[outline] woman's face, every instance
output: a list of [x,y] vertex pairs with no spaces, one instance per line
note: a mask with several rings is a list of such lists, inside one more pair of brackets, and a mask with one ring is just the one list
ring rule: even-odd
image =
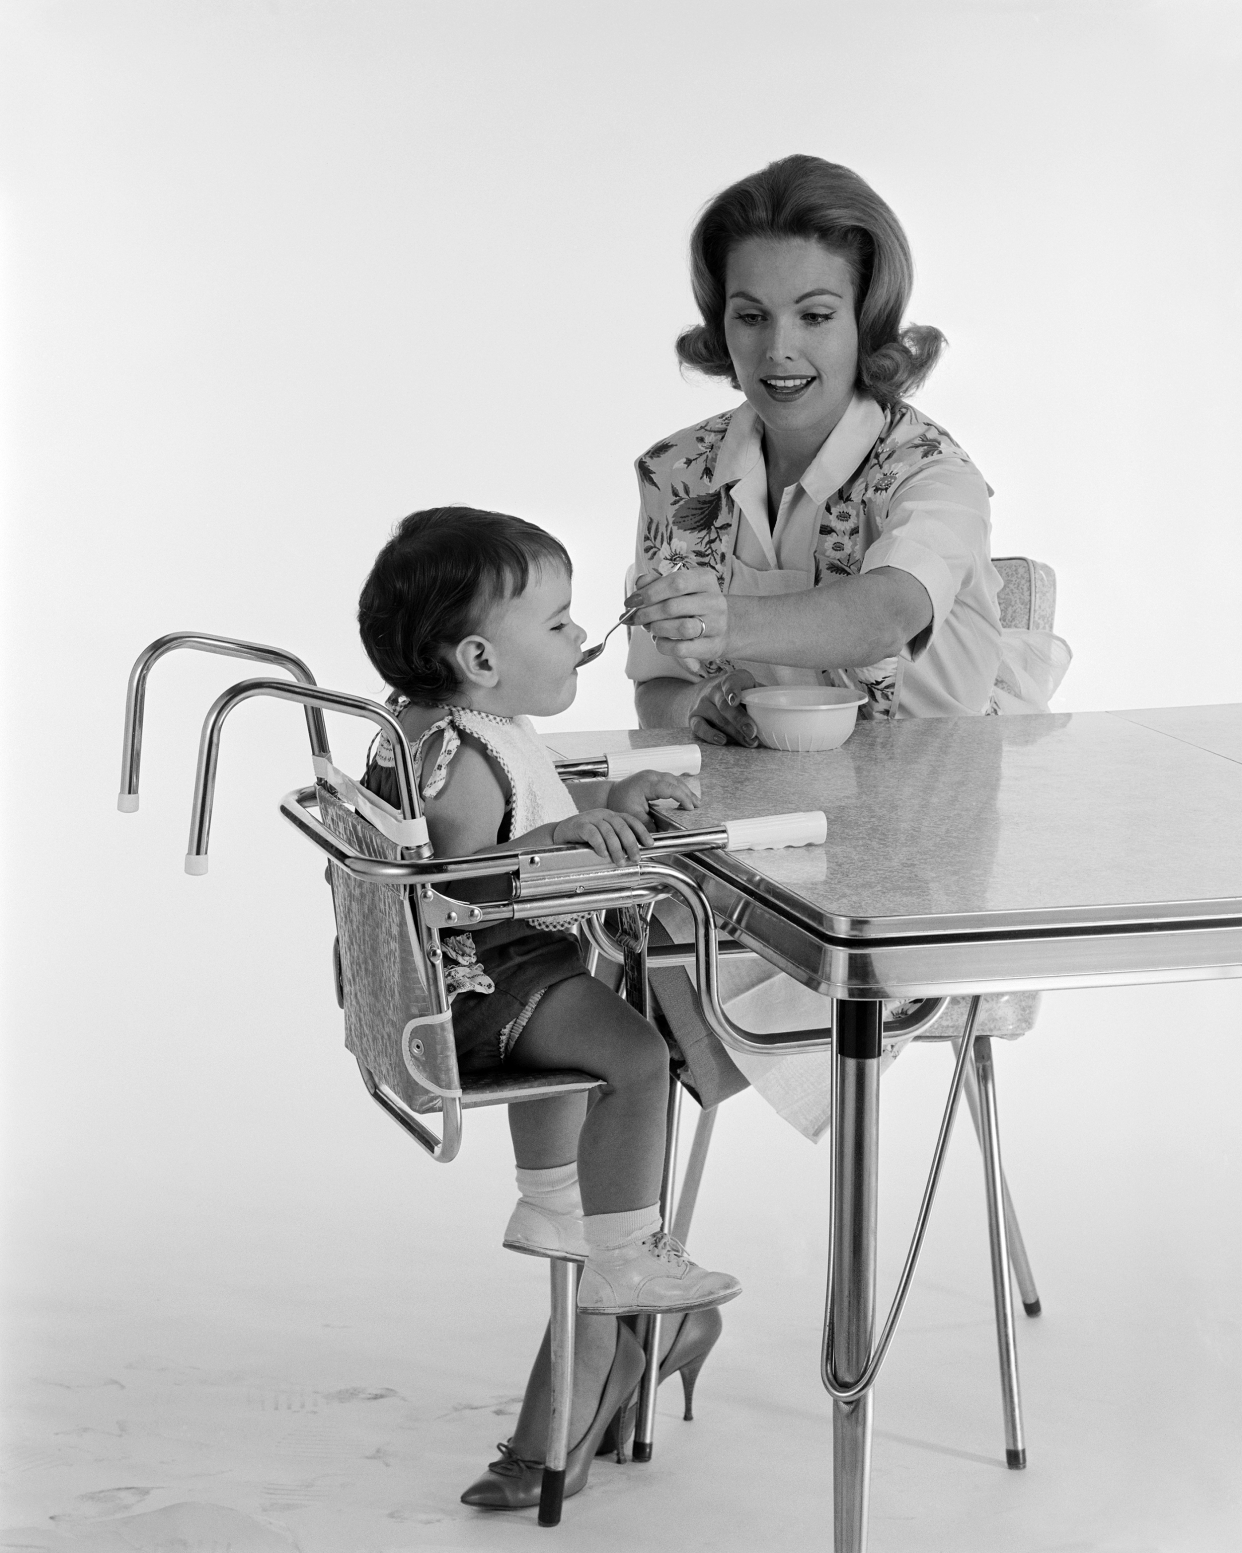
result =
[[741,243],[730,252],[726,268],[724,334],[736,376],[747,399],[771,431],[799,438],[826,437],[842,416],[854,392],[858,346],[852,275],[848,262],[812,239],[752,239]]

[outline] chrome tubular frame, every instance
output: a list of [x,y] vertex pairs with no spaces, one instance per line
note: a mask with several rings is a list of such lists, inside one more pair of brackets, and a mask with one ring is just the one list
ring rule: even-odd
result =
[[988,1216],[991,1265],[1008,1467],[1020,1470],[1027,1465],[1022,1415],[1012,1292],[1009,1273],[1010,1248],[1008,1244],[1005,1205],[1005,1183],[1001,1157],[995,1087],[990,1037],[984,1035],[976,1038],[972,1058],[977,1083]]
[[[204,723],[200,740],[186,864],[199,863],[195,871],[204,871],[208,850],[214,792],[223,724],[232,710],[243,701],[260,696],[299,703],[308,709],[329,709],[372,721],[389,737],[394,751],[403,818],[414,819],[422,817],[407,738],[394,715],[385,707],[368,699],[313,686],[291,685],[281,681],[257,679],[239,682],[221,694],[210,708]],[[330,760],[325,736],[322,757]]]
[[556,1526],[560,1523],[564,1491],[573,1388],[577,1286],[580,1268],[574,1261],[562,1258],[550,1258],[550,1364],[551,1374],[550,1421],[537,1520],[540,1526]]
[[[847,1379],[838,1372],[835,1344],[835,1307],[841,1299],[850,1299],[851,1291],[836,1288],[838,1249],[838,1177],[843,1166],[851,1171],[856,1167],[848,1151],[847,1126],[838,1127],[830,1162],[830,1195],[827,1294],[821,1360],[821,1379],[833,1401],[847,1405],[858,1401],[872,1388],[887,1354],[905,1304],[922,1247],[975,1040],[974,1030],[981,998],[973,996],[971,1002],[921,1204],[917,1215],[913,1235],[887,1318],[878,1339],[856,1375]],[[835,1125],[853,1096],[842,1092],[836,1037],[833,1033],[832,1110]]]
[[451,1097],[444,1100],[442,1108],[442,1132],[439,1138],[415,1114],[375,1081],[374,1077],[362,1062],[357,1061],[363,1082],[372,1099],[390,1117],[436,1162],[446,1164],[455,1160],[461,1148],[463,1109],[460,1098]]
[[[708,1025],[727,1048],[748,1053],[797,1053],[831,1048],[833,1035],[830,1028],[758,1036],[733,1023],[720,1003],[718,935],[709,904],[694,879],[662,860],[680,843],[684,847],[713,845],[699,836],[660,836],[656,847],[642,851],[636,864],[608,867],[585,848],[554,848],[538,854],[541,876],[535,888],[522,867],[532,854],[500,851],[482,858],[389,862],[368,858],[350,849],[307,812],[317,801],[315,787],[289,792],[281,802],[281,812],[299,831],[355,877],[373,882],[421,886],[422,905],[461,912],[460,921],[476,925],[566,912],[591,913],[620,907],[646,905],[662,896],[675,895],[690,911],[695,932],[694,959],[701,1006]],[[513,882],[514,898],[507,903],[479,907],[438,893],[431,887],[465,877],[506,876]]]
[[[292,653],[272,646],[203,633],[181,632],[167,635],[149,644],[134,662],[128,681],[125,714],[121,782],[117,806],[125,813],[138,809],[141,753],[147,683],[154,664],[171,651],[187,649],[224,656],[268,663],[286,670],[296,682],[309,687],[316,686],[316,680],[307,665]],[[330,757],[325,724],[320,710],[309,705],[305,712],[312,754]]]

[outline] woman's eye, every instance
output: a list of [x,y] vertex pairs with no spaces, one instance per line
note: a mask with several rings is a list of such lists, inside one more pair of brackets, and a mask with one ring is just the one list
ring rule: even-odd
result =
[[816,312],[812,313],[803,313],[803,321],[814,326],[824,324],[831,322],[835,315],[831,312]]
[[745,324],[749,326],[754,326],[764,321],[762,313],[738,313],[734,314],[735,321]]

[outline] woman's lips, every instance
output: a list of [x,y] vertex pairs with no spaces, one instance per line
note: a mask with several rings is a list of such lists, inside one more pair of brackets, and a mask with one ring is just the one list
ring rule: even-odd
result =
[[779,377],[771,376],[762,378],[761,381],[769,397],[781,402],[794,400],[802,396],[815,382],[815,376],[801,376],[789,375]]

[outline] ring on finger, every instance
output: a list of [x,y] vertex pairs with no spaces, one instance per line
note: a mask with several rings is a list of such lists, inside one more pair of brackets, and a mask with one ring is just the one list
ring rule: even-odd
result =
[[696,616],[700,629],[696,636],[691,640],[700,640],[706,633],[706,621],[701,617]]

